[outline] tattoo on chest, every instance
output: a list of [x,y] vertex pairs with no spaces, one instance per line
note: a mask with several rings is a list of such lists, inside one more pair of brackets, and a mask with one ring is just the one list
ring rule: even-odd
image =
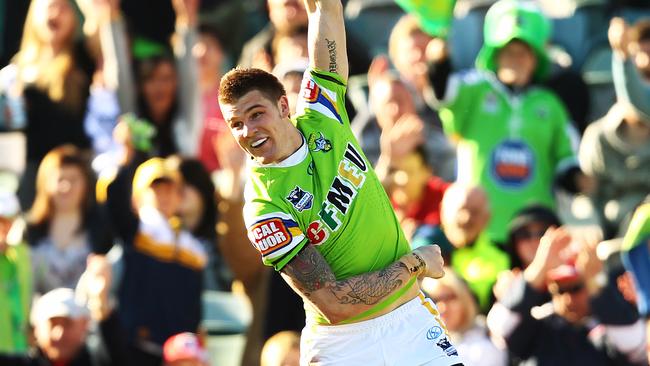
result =
[[337,67],[336,56],[337,58],[336,42],[333,40],[325,39],[327,45],[329,57],[329,72],[333,72],[333,73],[337,72]]

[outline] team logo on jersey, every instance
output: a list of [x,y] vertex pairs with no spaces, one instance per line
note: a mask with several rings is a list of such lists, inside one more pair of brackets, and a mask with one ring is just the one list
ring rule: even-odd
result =
[[439,347],[445,352],[447,356],[458,356],[458,352],[455,348],[446,337],[445,337],[441,339],[435,344]]
[[310,150],[316,152],[320,151],[327,152],[332,149],[332,145],[330,140],[326,139],[322,133],[323,132],[319,132],[318,135],[315,133],[311,133],[308,140],[308,145]]
[[313,195],[310,193],[302,189],[297,185],[289,194],[286,198],[299,212],[301,212],[306,209],[311,209],[313,202]]
[[312,159],[308,165],[307,170],[307,174],[311,176],[313,176],[315,165],[313,160]]
[[522,187],[529,182],[534,172],[534,156],[527,144],[522,141],[516,140],[506,140],[496,146],[491,156],[491,173],[496,182],[504,186],[512,188],[518,188]]
[[297,110],[300,112],[307,108],[317,111],[328,117],[336,120],[343,125],[343,122],[336,101],[337,100],[336,93],[328,89],[318,85],[311,77],[306,76],[301,87],[302,96],[299,100],[299,104]]
[[249,238],[259,252],[264,256],[266,256],[281,249],[293,241],[291,231],[292,227],[297,227],[296,223],[292,221],[282,219],[277,217],[273,217],[259,221],[250,227],[248,231]]
[[309,241],[314,245],[319,245],[323,243],[328,237],[329,233],[326,227],[322,225],[320,221],[315,221],[310,223],[306,231]]

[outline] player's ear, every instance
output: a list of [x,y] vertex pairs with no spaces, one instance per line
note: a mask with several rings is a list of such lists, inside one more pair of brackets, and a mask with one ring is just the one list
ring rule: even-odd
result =
[[286,95],[282,95],[279,100],[278,103],[278,108],[282,117],[284,118],[288,118],[290,114],[289,104],[288,99]]

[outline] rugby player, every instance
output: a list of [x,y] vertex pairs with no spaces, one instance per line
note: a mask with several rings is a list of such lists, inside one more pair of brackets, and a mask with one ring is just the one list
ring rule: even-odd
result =
[[227,73],[221,80],[219,102],[226,122],[241,148],[250,155],[245,196],[244,216],[250,240],[266,265],[273,266],[304,300],[307,322],[301,336],[301,364],[338,365],[459,365],[461,361],[448,336],[435,305],[421,293],[417,278],[426,276],[438,278],[444,275],[439,246],[425,246],[412,251],[399,225],[386,194],[353,135],[344,105],[348,67],[341,0],[305,0],[309,18],[309,49],[310,67],[305,73],[295,117],[291,118],[286,94],[281,84],[274,76],[261,70],[236,68]]

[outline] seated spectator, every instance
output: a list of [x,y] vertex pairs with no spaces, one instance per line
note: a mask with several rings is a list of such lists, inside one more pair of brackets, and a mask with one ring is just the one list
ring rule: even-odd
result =
[[[76,294],[72,289],[62,288],[54,289],[37,299],[32,309],[30,318],[34,331],[34,352],[24,356],[0,353],[0,365],[8,366],[66,365],[111,366],[128,366],[130,362],[121,336],[119,323],[108,294],[111,281],[110,266],[104,256],[94,256],[89,259],[88,270],[84,275],[86,281]],[[91,337],[90,321],[97,322],[98,332],[96,337]],[[77,298],[80,293],[86,294],[88,308]]]
[[19,203],[15,194],[7,192],[0,192],[0,310],[0,348],[0,352],[13,353],[26,353],[28,345],[28,317],[32,290],[31,268],[28,247],[22,240],[20,227],[23,223],[19,217],[21,213]]
[[293,331],[281,331],[268,339],[265,343],[262,350],[260,366],[300,366],[300,333]]
[[[581,249],[574,264],[565,264],[574,254],[569,246],[571,238],[559,231],[551,239],[542,241],[531,264],[527,267],[522,276],[518,277],[510,290],[490,313],[488,323],[492,332],[505,340],[515,365],[533,364],[542,365],[637,365],[646,364],[644,327],[638,317],[632,315],[616,301],[612,301],[610,291],[605,291],[602,268],[602,264],[596,255],[595,248],[586,247]],[[549,304],[542,306],[547,298],[547,290],[553,299]]]
[[185,332],[170,337],[165,343],[163,347],[165,366],[208,366],[208,353],[196,335],[192,333]]
[[[484,318],[479,314],[478,304],[467,284],[452,269],[448,268],[445,271],[445,276],[437,280],[427,277],[422,280],[422,288],[425,295],[433,300],[437,307],[449,333],[452,341],[462,358],[464,366],[505,366],[507,358],[505,351],[496,347],[489,338],[487,329],[484,323]],[[444,330],[438,329],[434,331],[442,332]]]
[[113,182],[108,186],[107,205],[113,223],[124,248],[124,272],[118,295],[120,306],[120,320],[125,329],[130,351],[137,365],[159,365],[162,361],[162,345],[170,336],[183,332],[197,332],[201,317],[201,294],[203,287],[203,274],[207,261],[205,250],[199,240],[182,226],[182,221],[176,216],[182,204],[180,173],[169,160],[151,158],[138,166],[139,155],[133,160],[121,168]]
[[450,184],[433,174],[432,170],[428,163],[425,148],[421,145],[395,164],[391,176],[388,192],[392,203],[406,236],[411,239],[412,245],[416,245],[415,240],[419,231],[426,230],[431,230],[440,225],[440,206],[444,193]]
[[509,260],[507,254],[485,236],[485,229],[490,219],[490,212],[489,203],[485,191],[478,187],[470,187],[455,182],[446,191],[441,204],[441,228],[433,231],[418,239],[418,243],[435,243],[440,245],[447,263],[466,281],[478,300],[481,312],[487,312],[492,304],[492,287],[496,280],[499,273],[509,268]]
[[74,288],[86,266],[86,257],[91,253],[106,254],[113,244],[110,230],[103,220],[101,212],[95,203],[92,189],[94,182],[93,176],[88,163],[79,149],[71,145],[65,145],[54,149],[45,156],[38,169],[36,188],[36,197],[27,219],[27,241],[32,249],[32,260],[34,291],[41,294],[60,287]]
[[13,58],[11,64],[2,69],[0,93],[6,96],[9,107],[0,119],[4,121],[0,129],[23,129],[26,140],[26,166],[21,181],[19,195],[22,207],[26,208],[30,207],[34,198],[36,173],[39,163],[50,150],[62,144],[72,144],[85,150],[90,147],[89,140],[84,131],[83,120],[92,72],[94,66],[83,43],[77,41],[76,32],[79,28],[73,0],[40,0],[31,1],[24,27],[20,50]]
[[650,94],[650,88],[647,84],[650,63],[650,21],[642,21],[629,30],[621,19],[612,22],[610,29],[610,43],[614,51],[613,66],[613,74],[616,88],[617,102],[603,118],[593,123],[587,128],[580,146],[579,158],[582,169],[590,177],[594,179],[595,186],[590,195],[606,238],[619,237],[623,236],[633,211],[650,193],[650,170],[642,167],[650,166],[650,103],[646,100]]
[[554,208],[553,187],[555,183],[573,193],[586,190],[572,145],[569,120],[565,107],[554,93],[539,86],[547,76],[550,62],[544,47],[550,34],[550,23],[537,8],[516,1],[502,0],[491,6],[486,16],[484,32],[485,41],[476,61],[477,69],[451,76],[451,67],[446,43],[440,39],[433,39],[427,49],[427,55],[431,62],[429,72],[431,86],[429,103],[439,108],[445,134],[457,142],[458,154],[463,165],[459,165],[457,181],[483,186],[492,204],[492,219],[487,230],[488,239],[500,243],[505,243],[508,222],[515,212],[534,201]]

